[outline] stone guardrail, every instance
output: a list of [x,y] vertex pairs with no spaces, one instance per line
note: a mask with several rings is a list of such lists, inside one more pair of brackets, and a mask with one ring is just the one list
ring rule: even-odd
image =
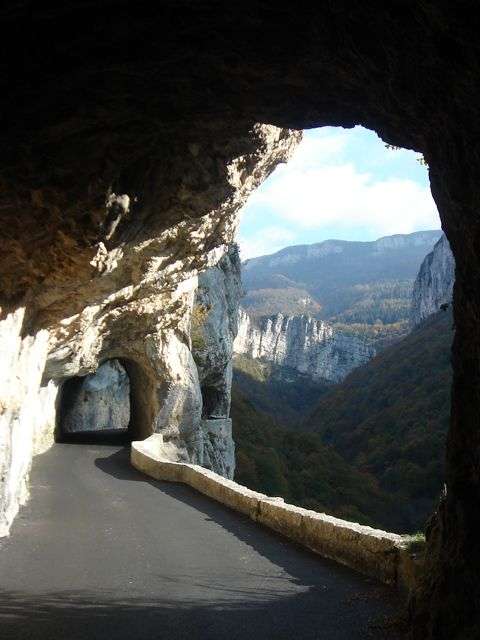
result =
[[282,498],[272,497],[256,492],[200,466],[179,462],[175,447],[163,441],[162,435],[156,434],[143,441],[132,442],[131,455],[132,465],[140,471],[157,480],[179,482],[184,483],[205,495],[300,544],[323,556],[339,562],[380,581],[408,591],[414,587],[419,566],[409,552],[406,539],[400,535],[383,531],[285,503]]

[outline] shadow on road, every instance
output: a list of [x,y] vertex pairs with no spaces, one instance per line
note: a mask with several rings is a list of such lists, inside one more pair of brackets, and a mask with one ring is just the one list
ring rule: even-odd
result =
[[[134,597],[119,599],[104,593],[68,592],[33,594],[0,591],[0,621],[3,640],[144,640],[249,640],[254,637],[260,640],[400,640],[400,635],[386,618],[355,626],[355,620],[336,617],[335,612],[322,616],[321,628],[308,610],[308,603],[302,602],[302,596],[295,596],[288,601],[282,600],[282,607],[273,596],[272,601],[244,602],[238,601],[233,604],[220,601],[190,602],[169,601],[168,597],[159,594],[151,599]],[[318,606],[323,606],[319,597]]]
[[11,537],[0,550],[0,640],[278,640],[399,640],[401,635],[385,616],[393,616],[400,608],[396,594],[358,574],[292,544],[248,519],[183,485],[154,481],[135,470],[129,463],[129,448],[80,447],[58,444],[36,460],[32,474],[32,498],[18,521]]
[[[300,634],[292,628],[285,636],[279,626],[273,635],[255,635],[260,640],[267,638],[317,638],[324,640],[350,638],[388,638],[394,640],[401,637],[399,630],[385,623],[385,616],[380,624],[374,620],[365,625],[360,635],[353,634],[351,620],[345,622],[350,630],[350,635],[345,634],[346,629],[338,628],[338,613],[341,608],[348,619],[358,613],[358,620],[365,619],[365,610],[385,611],[397,618],[401,605],[398,594],[359,574],[332,561],[323,558],[295,544],[244,516],[224,506],[183,484],[156,481],[135,470],[129,463],[129,448],[125,448],[105,458],[96,458],[95,466],[116,478],[132,481],[142,481],[168,496],[196,510],[201,517],[212,521],[251,547],[259,554],[288,574],[290,582],[305,588],[305,592],[286,601],[279,581],[272,593],[258,592],[258,602],[252,603],[251,592],[245,594],[247,600],[234,606],[219,595],[215,603],[209,602],[199,608],[197,603],[187,613],[194,618],[202,617],[202,608],[219,608],[219,616],[238,616],[239,627],[261,624],[256,619],[260,608],[263,616],[273,616],[281,620],[283,611],[289,611],[294,620],[303,612],[308,616],[308,612],[323,607],[322,619],[326,625],[321,635],[310,635],[305,628]],[[187,575],[181,577],[177,575],[173,581],[179,589],[183,584],[191,586],[191,577]],[[212,592],[214,586],[205,575],[204,585],[195,584]],[[242,634],[232,636],[229,624],[228,639],[247,637]],[[210,638],[209,634],[197,636],[201,638]],[[156,612],[160,617],[168,613]],[[159,606],[171,607],[160,602]],[[219,589],[225,593],[226,586]],[[177,615],[186,615],[184,610]]]

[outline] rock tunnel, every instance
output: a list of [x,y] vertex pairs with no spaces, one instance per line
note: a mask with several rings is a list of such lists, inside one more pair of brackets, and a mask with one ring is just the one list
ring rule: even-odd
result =
[[89,374],[83,377],[76,376],[65,381],[61,388],[60,406],[58,411],[57,440],[64,441],[70,438],[87,437],[91,439],[97,435],[101,438],[110,437],[127,437],[131,420],[130,382],[126,369],[119,360],[110,360],[101,364],[95,373]]
[[[220,248],[234,239],[237,210],[253,188],[287,155],[299,129],[329,125],[349,127],[360,124],[377,132],[385,142],[421,152],[429,166],[431,189],[456,260],[454,368],[451,423],[447,451],[446,493],[427,530],[428,550],[426,576],[411,602],[412,637],[419,640],[474,637],[479,614],[480,442],[478,419],[480,408],[480,157],[478,16],[474,6],[443,2],[339,2],[284,6],[270,0],[260,3],[164,1],[154,8],[130,1],[97,3],[79,1],[63,7],[31,8],[24,2],[5,2],[0,13],[9,64],[1,78],[4,127],[1,134],[0,203],[2,318],[11,348],[1,382],[6,393],[1,405],[7,433],[40,388],[96,369],[102,351],[110,358],[127,345],[136,362],[155,361],[157,369],[168,365],[167,383],[183,390],[168,397],[170,434],[188,441],[187,422],[177,416],[202,412],[194,394],[195,374],[180,376],[188,359],[188,307],[192,298],[185,284],[212,263]],[[157,395],[135,381],[127,365],[133,397],[143,398],[131,419],[142,429],[165,428]],[[34,438],[25,426],[25,441]]]
[[144,413],[150,402],[144,397],[148,390],[148,378],[139,366],[129,360],[114,358],[103,361],[94,372],[84,375],[73,376],[62,381],[58,391],[55,431],[55,441],[60,442],[127,442],[144,439],[153,432],[148,427],[151,423],[151,418]]

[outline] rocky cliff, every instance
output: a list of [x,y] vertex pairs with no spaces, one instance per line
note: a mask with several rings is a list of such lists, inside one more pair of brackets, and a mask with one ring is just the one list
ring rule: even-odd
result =
[[349,335],[338,330],[328,323],[305,316],[285,316],[281,314],[254,320],[242,309],[239,314],[238,333],[234,345],[235,353],[247,355],[252,358],[258,358],[308,374],[314,380],[322,379],[334,382],[340,381],[353,369],[365,363],[375,355],[375,349],[372,340],[358,335]]
[[61,414],[61,426],[64,434],[69,434],[81,432],[112,430],[128,430],[130,419],[130,386],[129,377],[123,365],[117,360],[108,360],[99,366],[95,373],[69,379],[63,384],[60,410]]
[[233,478],[235,466],[234,445],[232,434],[232,423],[229,417],[231,400],[233,343],[237,332],[237,322],[240,298],[243,292],[241,282],[241,265],[237,245],[232,245],[216,266],[200,274],[192,316],[192,352],[197,367],[202,397],[202,415],[201,426],[203,438],[203,465],[229,478]]
[[[36,417],[48,422],[48,399],[63,377],[93,372],[100,358],[129,355],[133,414],[142,415],[136,424],[165,428],[164,391],[181,386],[183,369],[158,363],[188,361],[188,280],[215,261],[215,249],[231,240],[234,210],[281,156],[285,157],[288,133],[264,143],[251,133],[255,121],[296,129],[360,124],[376,131],[384,142],[421,152],[428,164],[431,189],[456,260],[452,405],[446,460],[446,496],[429,530],[425,580],[411,605],[415,640],[454,640],[478,636],[480,591],[479,476],[480,300],[480,156],[478,152],[480,85],[477,8],[474,3],[424,2],[397,3],[357,2],[281,4],[273,1],[230,3],[165,0],[160,3],[122,2],[27,3],[23,0],[6,0],[0,9],[3,61],[1,77],[3,126],[0,133],[0,302],[8,340],[2,349],[1,398],[2,503],[14,506],[19,483],[28,469],[28,449],[34,447]],[[55,365],[43,377],[45,359],[55,349]]]
[[[159,431],[176,448],[178,458],[206,465],[231,477],[233,470],[233,448],[228,418],[231,346],[236,325],[235,255],[230,248],[238,221],[237,213],[251,191],[282,161],[286,161],[301,135],[271,126],[255,125],[231,147],[218,148],[204,137],[203,144],[191,142],[178,156],[172,146],[154,178],[133,190],[104,185],[102,224],[97,241],[81,248],[63,233],[61,243],[70,242],[71,256],[64,262],[65,255],[58,248],[57,259],[45,262],[42,286],[32,290],[15,311],[4,307],[0,328],[1,377],[0,436],[0,535],[6,534],[20,504],[28,495],[28,474],[33,455],[51,445],[57,432],[71,428],[62,400],[70,382],[96,372],[102,363],[118,359],[128,375],[130,387],[130,433],[137,440]],[[192,347],[192,313],[195,327],[195,304],[203,306],[206,317],[205,350]],[[88,413],[92,421],[100,417],[95,408]],[[137,222],[150,216],[149,225]],[[188,173],[183,164],[188,156]],[[77,203],[88,208],[86,200]],[[198,368],[191,351],[196,353]]]
[[413,287],[411,314],[411,324],[416,325],[439,310],[441,305],[451,303],[453,295],[453,287],[455,279],[455,260],[446,236],[442,235],[431,252],[427,255],[422,263]]

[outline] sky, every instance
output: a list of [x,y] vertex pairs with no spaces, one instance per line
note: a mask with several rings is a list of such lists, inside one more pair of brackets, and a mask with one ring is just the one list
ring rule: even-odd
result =
[[403,149],[389,151],[381,139],[373,132],[358,126],[352,129],[329,127],[305,131],[303,139],[288,163],[280,165],[250,197],[242,211],[239,232],[239,241],[242,259],[272,253],[286,246],[314,243],[333,238],[347,240],[373,240],[386,235],[441,228],[438,212],[430,192],[427,167],[418,162],[419,154]]

